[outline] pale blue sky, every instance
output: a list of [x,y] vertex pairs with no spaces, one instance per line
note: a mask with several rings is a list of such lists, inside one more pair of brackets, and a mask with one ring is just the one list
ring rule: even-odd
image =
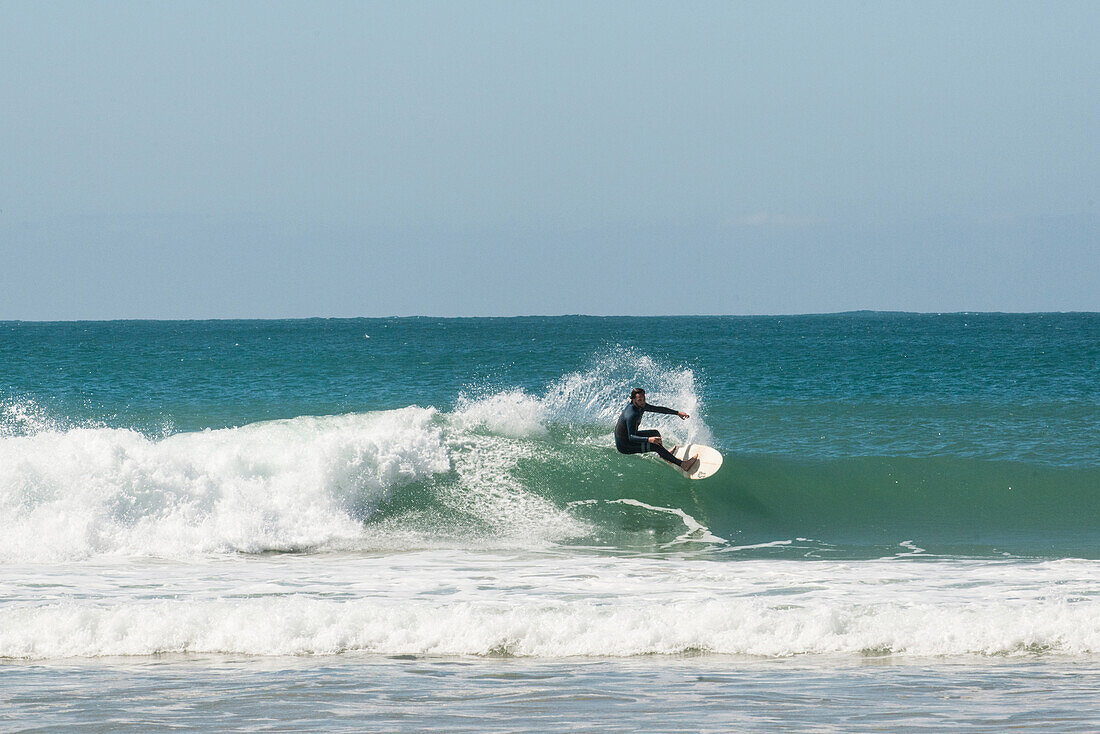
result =
[[0,319],[161,318],[427,315],[789,313],[853,310],[1100,310],[1100,3],[642,3],[636,2],[318,3],[36,3],[0,1]]

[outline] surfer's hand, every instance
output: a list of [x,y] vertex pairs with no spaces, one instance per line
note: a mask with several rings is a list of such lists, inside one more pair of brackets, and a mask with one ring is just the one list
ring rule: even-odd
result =
[[662,439],[660,436],[648,437],[648,442],[652,444],[658,444],[658,445],[662,443]]
[[682,411],[680,411],[676,414],[682,419],[688,419],[690,416],[686,413]]

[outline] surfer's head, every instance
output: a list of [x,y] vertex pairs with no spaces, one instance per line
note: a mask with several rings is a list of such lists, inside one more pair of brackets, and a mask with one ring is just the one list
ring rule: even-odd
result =
[[637,407],[644,407],[646,403],[645,398],[645,391],[640,388],[633,388],[630,394],[630,401]]

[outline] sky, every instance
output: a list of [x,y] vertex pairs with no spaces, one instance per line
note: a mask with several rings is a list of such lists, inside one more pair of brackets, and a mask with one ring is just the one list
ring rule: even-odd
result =
[[168,3],[0,2],[0,319],[261,318],[417,315],[456,316],[824,313],[862,309],[916,311],[1100,311],[1100,3],[932,2],[301,2]]

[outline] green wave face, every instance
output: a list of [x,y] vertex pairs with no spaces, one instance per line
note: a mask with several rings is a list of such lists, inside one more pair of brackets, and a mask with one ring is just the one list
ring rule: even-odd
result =
[[754,542],[785,535],[813,538],[836,547],[832,553],[888,553],[915,546],[934,554],[1019,555],[1096,557],[1100,551],[1094,519],[1100,515],[1100,469],[1065,468],[961,458],[866,457],[830,460],[801,461],[771,457],[732,458],[712,487],[699,491],[703,516],[741,541]]
[[[560,425],[538,435],[518,438],[482,433],[482,440],[494,443],[493,457],[513,454],[505,474],[515,495],[536,498],[578,522],[574,529],[551,534],[555,543],[618,552],[727,554],[731,557],[869,557],[942,554],[986,556],[1098,557],[1100,535],[1093,519],[1100,516],[1100,469],[952,457],[861,457],[809,460],[728,452],[719,475],[700,481],[685,480],[653,457],[623,456],[608,446],[609,436]],[[398,496],[374,521],[416,524],[424,515],[431,518],[426,532],[455,533],[494,528],[475,492],[461,497],[470,479],[453,470]],[[507,534],[511,520],[501,517],[496,529]]]

